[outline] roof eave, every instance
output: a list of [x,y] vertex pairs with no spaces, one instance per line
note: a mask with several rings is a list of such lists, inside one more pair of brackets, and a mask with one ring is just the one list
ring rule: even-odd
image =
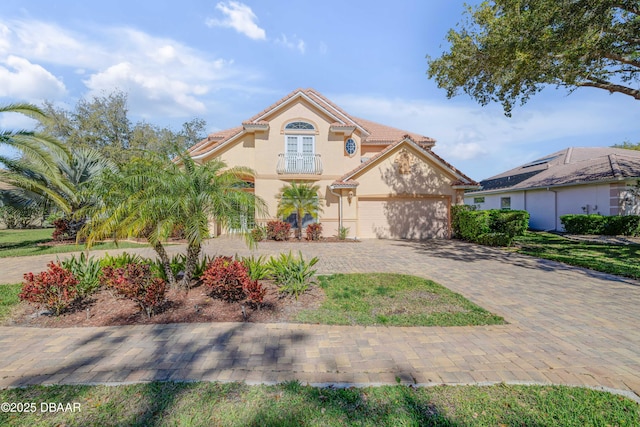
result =
[[199,160],[209,156],[213,153],[225,147],[240,137],[248,133],[244,130],[240,130],[237,134],[231,136],[226,140],[210,149],[200,154],[191,157],[195,160]]
[[540,190],[581,185],[596,184],[604,184],[613,183],[630,180],[638,180],[640,177],[618,177],[604,180],[582,181],[576,181],[568,183],[536,186],[518,188],[514,187],[505,187],[497,189],[472,191],[467,193],[476,195],[483,194],[494,194],[535,190]]

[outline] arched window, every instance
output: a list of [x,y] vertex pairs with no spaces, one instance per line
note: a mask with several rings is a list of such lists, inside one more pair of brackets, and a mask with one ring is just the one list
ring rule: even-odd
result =
[[305,122],[299,121],[289,123],[285,126],[285,130],[315,130],[314,126],[312,124]]

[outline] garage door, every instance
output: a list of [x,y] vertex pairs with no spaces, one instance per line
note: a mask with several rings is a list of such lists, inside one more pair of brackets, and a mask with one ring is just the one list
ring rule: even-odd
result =
[[449,203],[447,199],[387,199],[383,200],[358,200],[358,238],[391,238],[414,239],[449,238],[449,213],[448,209]]

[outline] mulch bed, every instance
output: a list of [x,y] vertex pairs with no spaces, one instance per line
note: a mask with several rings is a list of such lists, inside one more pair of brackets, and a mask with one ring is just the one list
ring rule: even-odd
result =
[[167,292],[165,304],[156,310],[156,314],[149,319],[133,301],[118,297],[107,290],[100,290],[84,302],[57,317],[44,313],[42,309],[26,303],[22,304],[6,324],[12,326],[51,327],[55,328],[149,324],[220,322],[240,322],[277,323],[293,321],[298,311],[320,307],[325,298],[324,293],[318,286],[313,286],[297,299],[281,294],[273,283],[266,281],[261,282],[268,290],[261,308],[255,308],[245,305],[246,318],[244,320],[240,303],[230,303],[209,297],[205,286],[197,285],[187,291],[171,289]]

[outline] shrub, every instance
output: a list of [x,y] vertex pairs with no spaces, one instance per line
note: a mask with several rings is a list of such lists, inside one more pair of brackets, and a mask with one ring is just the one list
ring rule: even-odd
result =
[[75,240],[79,231],[84,225],[86,221],[84,219],[78,220],[72,220],[64,218],[60,218],[53,221],[54,229],[52,236],[52,239],[56,241],[71,240]]
[[240,260],[247,270],[249,277],[253,280],[260,280],[264,279],[270,275],[271,271],[269,267],[265,262],[265,257],[262,255],[256,258],[253,255],[249,257],[244,257]]
[[119,294],[137,303],[141,309],[149,317],[153,316],[154,309],[164,302],[166,289],[166,283],[162,278],[153,277],[149,264],[130,263],[125,267],[118,268],[108,267],[103,268],[103,274],[101,278],[101,283],[108,287],[113,289]]
[[94,257],[87,257],[83,251],[78,258],[74,255],[69,259],[62,261],[61,264],[63,268],[71,272],[78,281],[77,289],[80,297],[85,297],[96,291],[100,286],[100,278],[102,271],[100,261],[94,259]]
[[263,226],[257,226],[249,232],[253,241],[258,242],[265,240],[267,237],[267,227]]
[[475,210],[467,206],[460,205],[452,207],[452,226],[455,236],[461,239],[481,244],[496,246],[507,246],[511,244],[513,237],[524,234],[528,227],[529,213],[525,211],[485,210]]
[[150,260],[144,258],[137,254],[132,254],[124,252],[116,256],[111,256],[107,254],[100,260],[100,265],[103,269],[106,267],[111,267],[115,269],[119,268],[123,268],[130,264],[142,264],[144,263],[149,264]]
[[450,207],[451,211],[451,225],[453,233],[456,237],[461,238],[461,228],[460,223],[463,216],[462,212],[470,211],[475,210],[473,206],[467,205],[454,205]]
[[70,271],[64,268],[58,263],[50,262],[47,270],[35,275],[30,272],[25,274],[23,285],[19,298],[39,305],[43,305],[57,316],[74,302],[78,296],[78,291],[77,289],[78,281]]
[[282,254],[277,258],[271,257],[268,264],[272,272],[271,274],[274,281],[279,288],[280,292],[295,296],[296,299],[308,289],[316,272],[312,267],[318,262],[318,258],[314,257],[308,262],[304,260],[300,251],[298,258],[294,258],[290,252],[287,254]]
[[564,227],[566,232],[572,234],[603,234],[605,222],[606,220],[604,216],[597,214],[581,214],[577,215],[562,215],[560,218],[561,222]]
[[58,241],[65,240],[69,238],[69,224],[67,220],[62,218],[54,220],[53,224],[55,228],[52,235],[52,240]]
[[243,263],[230,257],[221,257],[214,258],[202,275],[202,280],[205,286],[209,287],[211,291],[211,296],[222,299],[226,301],[239,301],[245,298],[244,287],[250,280],[247,270]]
[[338,236],[337,236],[339,240],[346,240],[347,237],[349,233],[350,229],[349,227],[339,227],[338,234]]
[[530,214],[526,211],[522,210],[502,211],[504,210],[489,210],[489,227],[492,233],[503,233],[512,238],[516,236],[522,236],[528,228]]
[[577,214],[575,215],[564,215],[560,217],[562,223],[567,233],[572,234],[601,235],[615,235],[640,236],[640,216],[636,215],[622,216],[604,216],[597,214]]
[[458,212],[458,225],[459,229],[455,232],[457,236],[464,240],[473,241],[477,241],[478,236],[492,232],[489,226],[489,211],[478,211],[462,210]]
[[43,214],[43,209],[35,206],[24,206],[20,207],[6,206],[0,206],[0,222],[4,223],[4,224],[7,229],[25,229],[31,227],[37,220],[42,218]]
[[250,305],[260,306],[262,303],[265,295],[267,291],[257,280],[250,280],[245,283],[243,290],[246,296],[246,300]]
[[606,221],[604,227],[603,234],[610,235],[640,236],[640,216],[636,215],[630,215],[626,216],[614,216],[606,217]]
[[291,224],[278,220],[273,221],[269,221],[267,224],[267,238],[273,240],[280,241],[284,241],[288,240],[290,235],[291,229]]
[[477,243],[484,245],[491,246],[510,246],[513,241],[513,237],[505,233],[495,232],[483,234],[477,237]]
[[307,226],[306,231],[306,240],[314,241],[318,241],[321,240],[322,236],[322,224],[318,223],[312,223]]

